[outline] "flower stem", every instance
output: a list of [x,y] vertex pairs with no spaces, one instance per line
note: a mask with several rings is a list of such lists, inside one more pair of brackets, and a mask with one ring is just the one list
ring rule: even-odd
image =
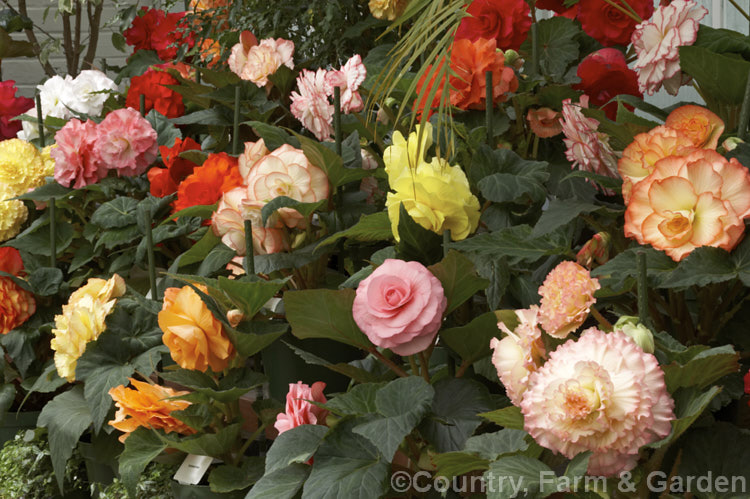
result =
[[239,155],[240,144],[239,139],[239,132],[240,110],[240,103],[241,89],[239,84],[235,89],[233,125],[232,142],[232,154],[236,156]]
[[243,263],[245,272],[249,277],[255,274],[254,252],[252,223],[249,219],[244,221],[245,237],[245,257]]
[[601,327],[608,330],[613,330],[613,325],[596,309],[591,306],[590,311],[591,315],[598,321]]
[[419,357],[421,366],[421,373],[423,377],[428,384],[430,383],[429,366],[429,362],[426,356],[424,351],[419,353]]
[[741,15],[747,19],[749,22],[750,20],[750,16],[742,7],[737,4],[735,0],[729,0],[730,3],[739,11]]
[[407,373],[392,361],[384,356],[374,347],[369,347],[368,351],[395,373],[401,377],[410,377]]
[[746,140],[747,134],[748,124],[750,120],[750,75],[749,73],[747,80],[745,91],[741,107],[738,126],[738,132],[737,136],[742,140]]
[[638,251],[636,255],[637,271],[637,293],[639,322],[647,326],[649,325],[648,293],[647,280],[647,267],[646,256],[643,251]]

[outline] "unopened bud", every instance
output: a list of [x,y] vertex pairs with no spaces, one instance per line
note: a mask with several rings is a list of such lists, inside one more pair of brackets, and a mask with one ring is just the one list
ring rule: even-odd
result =
[[577,254],[576,259],[578,264],[589,269],[590,269],[594,261],[601,266],[609,260],[609,252],[611,237],[607,232],[601,232],[596,234],[588,241],[584,245]]
[[238,309],[232,309],[227,312],[227,320],[232,327],[236,327],[244,318],[243,312]]
[[506,51],[505,50],[504,55],[505,60],[504,62],[506,66],[516,69],[520,70],[524,63],[524,60],[520,56],[515,50],[510,49]]
[[745,142],[741,139],[737,137],[729,137],[722,143],[722,147],[728,152],[733,150],[740,144]]
[[655,350],[655,346],[653,334],[649,328],[638,322],[638,318],[633,316],[621,316],[614,326],[614,330],[620,330],[632,339],[644,352],[652,354]]

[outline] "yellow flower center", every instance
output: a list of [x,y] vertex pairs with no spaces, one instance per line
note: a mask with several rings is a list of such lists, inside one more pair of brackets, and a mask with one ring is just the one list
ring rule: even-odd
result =
[[680,241],[690,236],[692,229],[692,223],[693,213],[691,212],[677,211],[679,212],[665,212],[666,217],[659,224],[659,231],[663,234],[665,238],[671,241]]

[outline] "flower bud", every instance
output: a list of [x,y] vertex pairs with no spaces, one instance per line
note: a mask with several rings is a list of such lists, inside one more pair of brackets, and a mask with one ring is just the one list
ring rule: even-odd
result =
[[227,320],[232,327],[236,327],[244,318],[244,314],[238,309],[232,309],[227,312]]
[[745,142],[741,139],[737,137],[729,137],[722,143],[722,147],[728,152],[733,150],[740,144]]
[[654,338],[652,333],[648,327],[638,322],[638,318],[633,316],[621,316],[614,326],[614,330],[620,330],[632,339],[638,346],[642,348],[644,352],[651,354],[654,352],[655,348]]
[[515,50],[510,49],[506,51],[505,50],[504,55],[505,60],[504,62],[506,66],[511,67],[515,69],[519,69],[520,70],[524,63],[524,60],[520,56]]
[[576,258],[578,264],[590,269],[595,260],[597,264],[601,265],[605,263],[609,260],[609,249],[611,237],[607,232],[601,232],[594,235],[578,252]]

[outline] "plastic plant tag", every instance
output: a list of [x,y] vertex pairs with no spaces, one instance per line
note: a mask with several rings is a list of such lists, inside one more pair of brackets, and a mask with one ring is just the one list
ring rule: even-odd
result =
[[185,459],[175,474],[174,479],[182,484],[196,485],[200,482],[203,476],[212,462],[214,458],[207,456],[189,454]]

